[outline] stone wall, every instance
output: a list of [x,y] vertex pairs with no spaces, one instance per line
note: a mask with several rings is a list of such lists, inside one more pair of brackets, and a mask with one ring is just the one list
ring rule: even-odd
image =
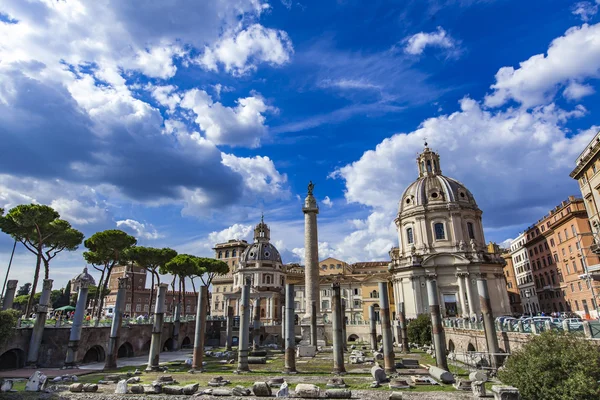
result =
[[[45,328],[38,359],[38,367],[63,367],[70,333],[70,328]],[[103,361],[106,353],[110,330],[110,327],[83,327],[76,363],[82,363],[87,356],[86,361]],[[123,351],[129,356],[138,356],[148,354],[151,340],[152,325],[130,325],[121,327],[119,346],[125,345]],[[0,349],[0,356],[7,352],[15,350],[27,355],[32,328],[14,329],[13,335]],[[195,328],[195,322],[182,322],[178,341],[179,347],[185,344],[193,344]],[[164,323],[161,339],[161,350],[172,341],[173,323]],[[7,369],[11,365],[2,365],[0,357],[0,369]]]

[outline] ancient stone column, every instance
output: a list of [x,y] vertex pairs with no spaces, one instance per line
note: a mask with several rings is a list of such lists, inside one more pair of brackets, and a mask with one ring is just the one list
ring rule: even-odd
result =
[[466,287],[467,296],[468,302],[469,316],[471,317],[476,316],[476,309],[472,292],[472,287],[470,278],[470,274],[465,274],[464,279]]
[[164,321],[165,301],[168,285],[163,283],[158,285],[157,296],[155,308],[154,322],[152,331],[151,346],[149,355],[149,359],[146,371],[157,371],[159,367],[159,356],[161,349],[161,337]]
[[399,340],[402,345],[402,349],[403,353],[410,353],[410,351],[407,330],[407,326],[405,314],[405,309],[404,302],[400,302],[398,312],[398,319],[400,330],[400,338]]
[[437,367],[441,368],[447,371],[448,367],[446,353],[445,335],[442,323],[438,295],[436,277],[431,275],[427,277],[427,289],[428,299],[432,323],[432,333],[435,350]]
[[2,309],[3,310],[11,309],[13,307],[13,303],[17,286],[18,281],[16,280],[8,280],[7,282],[7,286],[6,291],[4,295]]
[[390,374],[396,372],[395,363],[395,355],[393,349],[393,339],[390,316],[389,295],[387,282],[379,282],[380,302],[381,300],[380,309],[380,314],[382,330],[384,361],[385,373]]
[[372,350],[377,350],[377,339],[376,320],[375,309],[374,305],[370,305],[369,307],[370,331],[370,338],[371,346]]
[[[196,315],[195,334],[194,346],[193,350],[192,369],[196,371],[203,371],[203,358],[205,338],[205,331],[207,315],[208,295],[208,287],[203,285],[200,288],[198,295]],[[228,315],[227,326],[228,335],[231,335],[230,323],[232,323],[232,319]],[[233,309],[228,306],[228,313],[229,315],[229,309],[233,315]],[[229,344],[231,341],[229,338]]]
[[346,324],[346,308],[343,304],[341,308],[342,322],[342,331],[343,347],[343,351],[347,351],[347,343]]
[[[311,181],[308,187],[308,193],[305,199],[303,210],[305,218],[305,281],[306,303],[306,314],[303,319],[308,321],[312,312],[312,305],[316,303],[316,314],[320,312],[319,274],[318,253],[317,215],[319,211],[316,200],[313,196],[313,190],[314,186]],[[311,341],[312,346],[317,344]]]
[[249,330],[249,324],[250,312],[249,308],[250,294],[250,281],[246,280],[245,284],[242,288],[241,303],[240,307],[241,313],[240,319],[239,334],[238,357],[238,364],[237,371],[249,371],[248,358]]
[[179,346],[179,335],[181,324],[181,309],[182,305],[180,301],[175,305],[174,312],[173,323],[173,327],[172,342],[171,351],[177,351]]
[[253,321],[253,350],[257,350],[260,345],[260,318],[261,314],[260,311],[261,303],[261,298],[257,298],[255,301]]
[[43,287],[39,303],[37,307],[37,314],[30,341],[29,350],[27,357],[27,365],[32,366],[36,365],[43,335],[46,320],[53,280],[49,279],[43,279]]
[[333,293],[332,298],[332,310],[333,314],[332,318],[333,332],[333,373],[345,373],[343,347],[342,324],[341,302],[340,287],[339,283],[332,283],[332,289]]
[[464,273],[456,273],[459,289],[459,295],[460,299],[459,302],[461,310],[461,316],[464,317],[468,317],[469,315],[469,308],[466,303],[465,300],[465,293],[466,289],[465,280],[466,279]]
[[228,307],[226,326],[226,350],[231,352],[232,348],[233,328],[234,310],[232,306]]
[[315,346],[315,348],[318,344],[317,333],[317,306],[315,301],[312,302],[311,311],[312,309],[310,324],[310,338],[311,346]]
[[117,367],[118,345],[120,329],[121,329],[123,313],[125,305],[126,289],[129,278],[126,277],[118,279],[118,289],[116,299],[110,334],[107,349],[105,363],[105,369],[116,369]]
[[282,347],[285,348],[285,323],[285,305],[282,305],[281,308],[281,339]]
[[479,294],[480,306],[483,316],[483,322],[488,354],[489,352],[492,365],[495,368],[499,367],[499,362],[498,357],[499,349],[498,340],[494,323],[494,319],[489,294],[487,282],[485,274],[481,274],[477,281],[477,286]]
[[294,318],[295,314],[294,309],[294,285],[287,283],[285,289],[286,293],[285,302],[285,321],[283,325],[285,326],[285,364],[284,371],[287,373],[296,373],[295,352],[295,331]]
[[73,318],[69,341],[66,356],[65,367],[70,368],[75,367],[77,356],[78,345],[81,337],[81,332],[87,301],[89,286],[89,282],[81,279],[79,287],[78,296],[75,313]]

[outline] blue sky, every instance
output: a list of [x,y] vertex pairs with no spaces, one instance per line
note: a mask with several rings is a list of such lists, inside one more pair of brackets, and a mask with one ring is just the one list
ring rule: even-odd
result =
[[[0,207],[32,202],[50,204],[85,235],[117,227],[136,235],[140,244],[208,256],[215,242],[235,237],[248,239],[262,212],[285,262],[303,260],[303,217],[300,206],[310,179],[316,184],[315,193],[320,203],[319,234],[321,259],[331,255],[349,262],[384,259],[397,241],[393,223],[398,201],[405,187],[417,177],[415,159],[426,137],[431,147],[440,153],[443,173],[467,184],[484,212],[485,239],[501,242],[516,235],[579,188],[568,175],[579,152],[598,129],[594,118],[599,104],[596,88],[600,65],[600,25],[595,1],[531,0],[526,2],[502,0],[309,1],[275,0],[100,2],[7,0],[0,3],[0,166]],[[80,251],[56,257],[50,273],[59,287],[85,265]],[[13,276],[23,283],[32,276],[35,259],[18,245]],[[7,265],[12,243],[9,237],[0,236],[0,273]]]

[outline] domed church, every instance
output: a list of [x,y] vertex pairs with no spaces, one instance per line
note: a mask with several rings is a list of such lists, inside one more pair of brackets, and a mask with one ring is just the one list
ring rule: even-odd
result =
[[425,149],[417,158],[418,178],[406,188],[400,200],[395,224],[397,228],[399,246],[390,251],[391,262],[389,268],[391,273],[396,304],[404,303],[406,318],[413,318],[420,314],[429,312],[426,285],[426,279],[436,279],[438,288],[439,302],[443,317],[468,316],[481,313],[477,289],[476,278],[483,275],[487,280],[494,315],[510,314],[510,309],[503,269],[504,261],[499,255],[487,253],[480,210],[472,193],[459,181],[442,175],[439,155],[429,149],[425,142]]
[[235,315],[239,315],[239,309],[241,290],[245,280],[250,278],[251,284],[251,298],[254,303],[258,301],[260,309],[261,321],[268,323],[275,323],[281,321],[281,308],[284,304],[283,300],[286,271],[283,266],[280,254],[276,247],[270,243],[270,229],[261,217],[261,222],[254,227],[254,242],[244,249],[240,257],[239,262],[233,269],[233,293],[225,295],[226,300],[236,299],[238,309]]

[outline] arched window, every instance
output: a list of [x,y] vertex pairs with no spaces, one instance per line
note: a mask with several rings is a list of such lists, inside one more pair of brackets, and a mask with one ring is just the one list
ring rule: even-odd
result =
[[232,249],[232,257],[236,257],[237,253],[238,252],[234,249],[233,251]]
[[406,233],[407,239],[408,244],[413,244],[414,242],[413,231],[414,230],[410,227],[406,229]]
[[430,162],[430,160],[427,160],[427,172],[432,172],[431,160]]
[[435,223],[434,226],[435,236],[436,240],[443,240],[445,239],[445,235],[444,224],[442,223]]
[[469,222],[467,222],[467,225],[468,235],[470,239],[475,239],[474,231],[473,227],[473,223]]
[[229,258],[229,251],[228,249],[225,253],[225,258]]
[[267,275],[266,278],[266,284],[271,284],[271,276]]
[[222,257],[222,251],[219,251],[218,256],[219,259],[223,258]]

